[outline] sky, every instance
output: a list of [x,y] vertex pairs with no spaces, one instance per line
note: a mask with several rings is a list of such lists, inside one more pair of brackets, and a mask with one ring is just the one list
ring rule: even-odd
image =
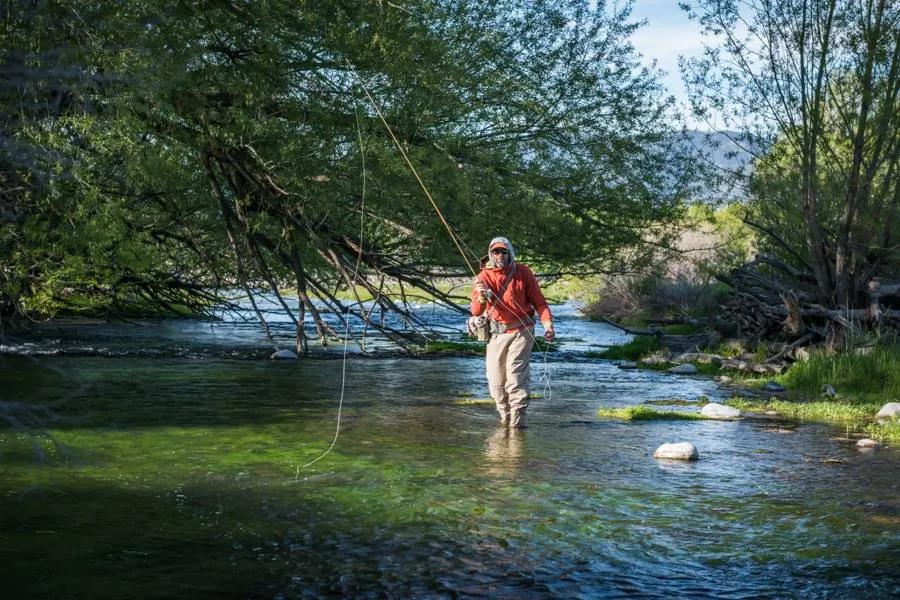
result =
[[658,67],[666,72],[662,82],[680,104],[686,103],[687,97],[678,67],[678,56],[683,55],[688,57],[699,56],[702,51],[702,39],[699,23],[689,20],[687,15],[678,5],[678,0],[636,0],[632,13],[632,21],[646,20],[647,24],[636,31],[632,38],[632,42],[648,63],[655,59]]

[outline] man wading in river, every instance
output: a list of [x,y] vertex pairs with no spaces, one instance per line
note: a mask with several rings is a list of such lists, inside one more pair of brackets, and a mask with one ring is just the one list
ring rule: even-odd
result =
[[544,338],[551,342],[555,336],[551,313],[535,276],[528,266],[516,263],[514,250],[508,239],[499,236],[490,242],[488,258],[483,262],[472,292],[471,312],[473,316],[485,315],[490,319],[491,335],[486,354],[486,370],[491,395],[496,404],[502,424],[517,428],[525,427],[525,415],[529,400],[529,367],[532,348],[535,342],[534,329],[536,310],[544,329]]

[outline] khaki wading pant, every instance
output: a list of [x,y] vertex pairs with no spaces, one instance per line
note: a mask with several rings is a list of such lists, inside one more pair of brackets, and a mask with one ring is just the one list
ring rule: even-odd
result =
[[529,402],[530,356],[534,341],[533,332],[529,330],[520,330],[514,332],[494,334],[487,345],[486,356],[486,369],[490,392],[503,422],[515,425],[524,424],[524,414]]

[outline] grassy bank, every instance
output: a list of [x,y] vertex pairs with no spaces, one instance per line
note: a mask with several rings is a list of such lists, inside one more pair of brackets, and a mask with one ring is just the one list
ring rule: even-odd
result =
[[[771,399],[767,401],[740,399],[733,399],[728,403],[744,410],[773,410],[788,418],[829,423],[858,424],[871,437],[892,444],[900,444],[900,423],[876,423],[873,417],[885,403],[900,401],[900,343],[875,347],[864,353],[854,352],[831,354],[821,351],[813,352],[808,360],[795,363],[784,373],[774,378],[788,390],[788,399]],[[825,397],[821,391],[826,384],[835,388],[836,396],[832,398]],[[759,384],[761,379],[754,379],[745,382]]]
[[787,388],[812,397],[819,396],[824,385],[829,384],[833,386],[840,397],[857,404],[879,403],[879,407],[886,402],[900,401],[900,344],[873,347],[865,355],[853,352],[828,355],[823,352],[815,352],[805,361],[796,363],[787,371],[776,379]]
[[[900,401],[900,344],[894,343],[843,353],[828,353],[823,350],[814,351],[807,360],[795,363],[779,376],[751,376],[741,373],[735,376],[736,382],[750,389],[759,388],[764,382],[775,380],[787,389],[786,397],[768,400],[733,398],[729,403],[745,411],[775,411],[786,418],[837,424],[853,424],[871,437],[887,443],[900,444],[900,423],[876,423],[873,417],[885,403]],[[652,336],[639,336],[627,343],[592,355],[597,358],[637,361],[659,350],[658,339]],[[619,409],[601,409],[598,415],[605,417],[638,420],[660,418],[682,418],[663,411],[657,411],[644,407],[630,407]],[[722,369],[716,364],[693,363],[701,374],[717,374]],[[662,370],[672,367],[672,363],[661,362],[654,365],[638,364],[643,368]],[[823,396],[823,387],[831,385],[837,393],[834,397]]]

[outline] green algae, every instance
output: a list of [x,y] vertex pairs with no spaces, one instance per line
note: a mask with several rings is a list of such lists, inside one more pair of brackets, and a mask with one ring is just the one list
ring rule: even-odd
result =
[[[459,410],[446,400],[446,390],[458,389],[459,360],[453,358],[448,380],[436,377],[430,361],[372,362],[349,383],[339,442],[325,459],[297,472],[297,467],[317,458],[329,447],[335,430],[338,362],[284,364],[223,362],[96,361],[89,371],[64,377],[32,371],[44,384],[33,397],[57,407],[60,418],[41,432],[0,428],[0,555],[10,575],[5,587],[32,597],[167,597],[451,596],[476,577],[471,565],[482,565],[492,581],[507,581],[518,576],[504,566],[528,561],[523,586],[538,578],[553,583],[564,569],[574,569],[577,585],[595,585],[599,574],[584,565],[598,553],[615,558],[625,547],[639,562],[610,562],[610,569],[645,564],[650,570],[672,547],[666,541],[695,529],[715,533],[690,545],[706,560],[731,565],[737,545],[752,544],[758,556],[743,559],[768,568],[788,562],[809,540],[792,525],[799,517],[821,520],[833,512],[845,515],[814,530],[816,547],[831,547],[852,520],[855,536],[841,549],[839,561],[868,552],[859,564],[885,564],[893,549],[880,532],[890,528],[835,505],[773,503],[761,494],[745,500],[715,490],[706,478],[657,483],[640,472],[658,468],[642,457],[619,456],[603,471],[604,458],[592,464],[582,436],[539,421],[523,434],[497,428],[482,410]],[[379,374],[402,369],[397,380],[378,388]],[[473,383],[483,378],[482,362],[471,360]],[[596,443],[623,424],[605,423]],[[422,386],[411,401],[406,388],[418,381]],[[515,597],[524,587],[498,593]],[[404,390],[385,395],[388,384]],[[720,514],[706,508],[728,507]],[[809,559],[822,561],[823,550]]]
[[679,411],[668,411],[658,410],[641,405],[636,406],[620,407],[601,407],[597,412],[598,416],[605,418],[621,419],[629,421],[648,420],[697,420],[705,418],[698,413]]
[[492,398],[479,398],[461,397],[454,400],[454,404],[461,405],[488,405],[493,406],[495,403]]

